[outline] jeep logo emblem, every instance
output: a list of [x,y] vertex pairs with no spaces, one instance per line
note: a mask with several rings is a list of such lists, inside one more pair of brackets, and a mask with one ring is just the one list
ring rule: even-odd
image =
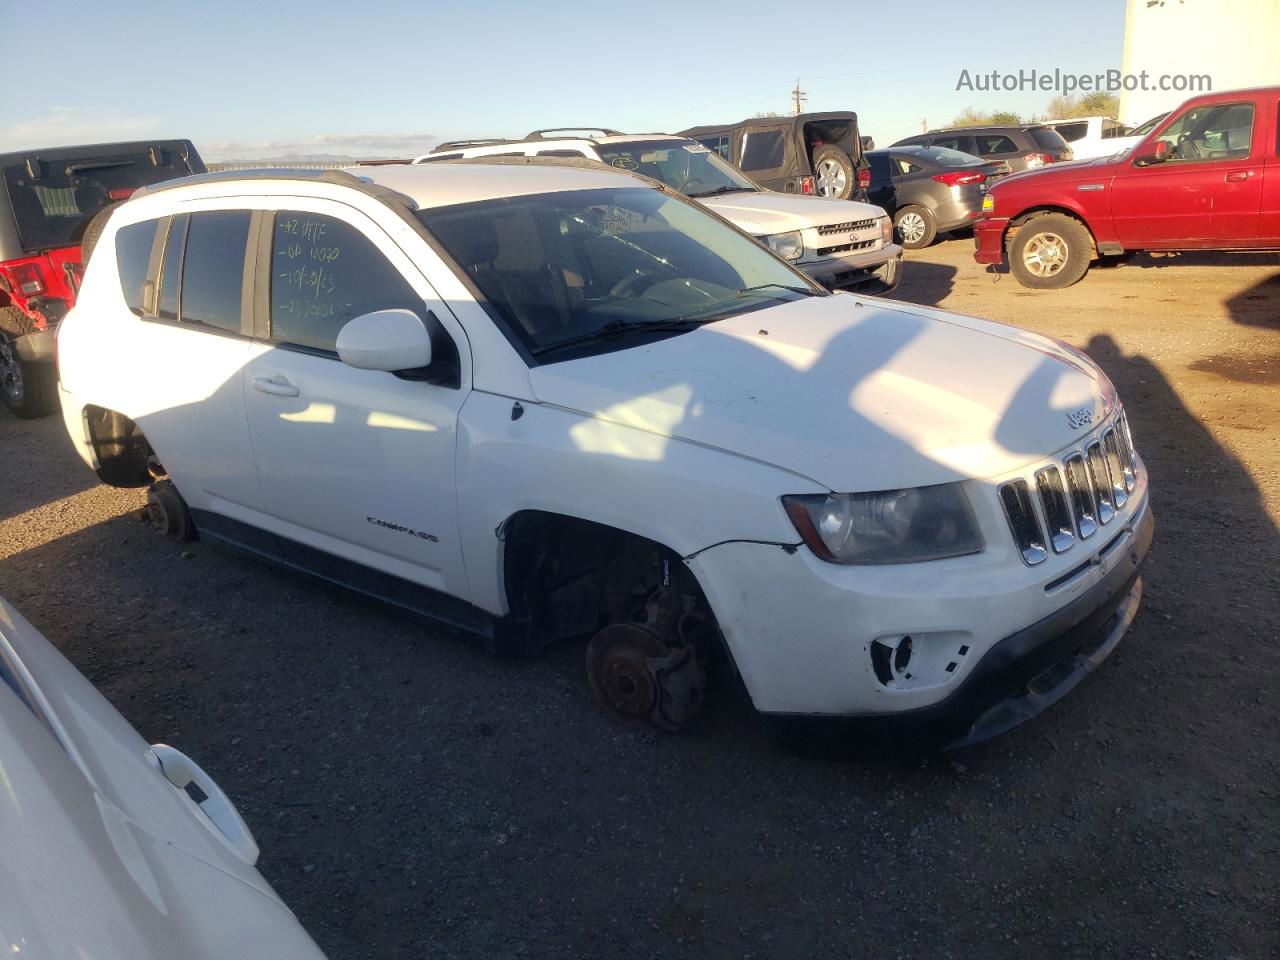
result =
[[1091,424],[1094,419],[1093,408],[1089,407],[1085,407],[1077,410],[1068,412],[1066,416],[1071,428],[1076,429]]

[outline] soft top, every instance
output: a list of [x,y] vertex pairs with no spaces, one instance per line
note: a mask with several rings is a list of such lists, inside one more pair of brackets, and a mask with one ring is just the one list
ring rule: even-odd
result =
[[104,205],[138,187],[177,176],[203,173],[206,167],[190,140],[148,140],[29,149],[0,153],[0,260],[9,260],[31,255],[41,250],[77,244],[85,225]]
[[680,131],[680,135],[691,138],[717,133],[745,126],[770,127],[790,127],[801,133],[805,123],[833,120],[847,120],[857,124],[857,113],[850,111],[831,111],[829,112],[806,113],[793,116],[758,118],[752,118],[734,123],[703,125]]

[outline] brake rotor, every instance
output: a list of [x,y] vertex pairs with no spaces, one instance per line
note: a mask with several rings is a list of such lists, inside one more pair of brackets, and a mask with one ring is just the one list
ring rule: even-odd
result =
[[632,623],[617,623],[605,627],[594,635],[588,646],[586,664],[589,681],[597,700],[612,713],[625,719],[646,719],[650,717],[659,699],[658,683],[649,664],[650,660],[667,657],[670,651],[655,634],[643,625]]

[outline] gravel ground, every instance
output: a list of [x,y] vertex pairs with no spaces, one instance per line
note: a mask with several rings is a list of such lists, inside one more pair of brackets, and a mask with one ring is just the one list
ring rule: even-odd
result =
[[0,590],[51,638],[147,737],[188,750],[234,797],[263,847],[262,869],[331,958],[896,958],[1082,957],[1271,958],[1280,956],[1280,771],[1276,685],[1280,664],[1280,479],[1280,260],[1275,256],[1148,258],[1092,274],[1066,292],[1031,292],[974,266],[969,241],[951,241],[911,256],[899,296],[1051,333],[1090,350],[1117,383],[1150,470],[1158,525],[1143,608],[1131,632],[1101,671],[1034,724],[960,756],[868,765],[802,760],[782,754],[762,732],[742,691],[722,682],[696,732],[678,739],[608,721],[591,702],[576,646],[531,663],[496,662],[460,638],[436,635],[392,611],[203,543],[179,546],[158,538],[132,516],[140,495],[99,486],[74,456],[57,418],[25,423],[0,414]]

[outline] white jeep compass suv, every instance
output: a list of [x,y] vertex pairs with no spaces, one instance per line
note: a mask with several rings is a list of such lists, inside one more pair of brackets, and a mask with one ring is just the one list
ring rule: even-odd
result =
[[149,486],[153,522],[172,536],[224,540],[479,635],[499,650],[531,651],[560,639],[589,637],[587,667],[592,688],[608,711],[678,729],[698,711],[707,656],[723,647],[757,707],[786,735],[818,724],[877,751],[969,744],[1006,730],[1057,700],[1110,652],[1136,614],[1140,570],[1153,532],[1146,477],[1112,384],[1085,355],[1061,343],[993,323],[826,290],[703,207],[647,179],[577,161],[531,164],[521,160],[313,172],[264,171],[197,176],[140,191],[111,217],[59,339],[62,409],[77,450],[107,484]]
[[893,222],[882,208],[868,203],[767,191],[709,148],[689,138],[661,134],[627,135],[606,129],[591,138],[554,136],[572,131],[539,130],[522,141],[495,140],[446,142],[412,162],[432,163],[444,160],[518,156],[534,158],[580,157],[646,176],[700,202],[761,242],[827,288],[879,295],[894,290],[901,276],[903,247],[893,240]]

